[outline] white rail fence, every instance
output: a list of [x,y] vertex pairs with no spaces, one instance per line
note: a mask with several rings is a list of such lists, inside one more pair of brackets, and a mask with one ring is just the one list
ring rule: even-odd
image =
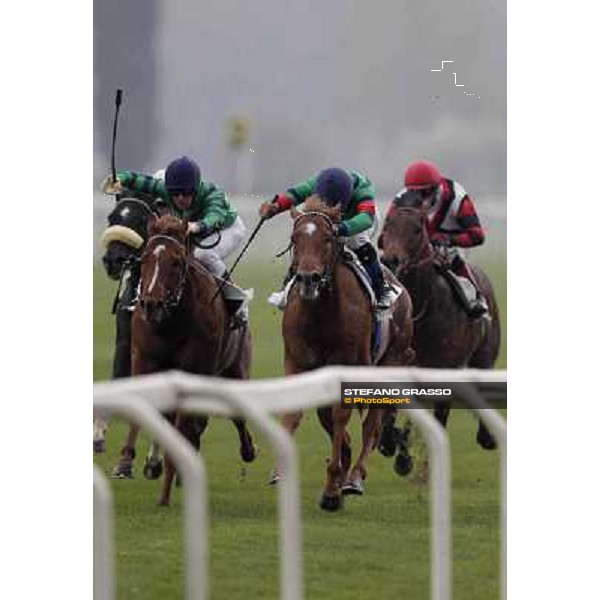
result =
[[[496,411],[486,408],[481,389],[493,395],[507,383],[506,371],[424,369],[392,367],[325,367],[310,373],[278,379],[246,381],[234,381],[172,372],[94,384],[94,410],[103,415],[116,414],[138,423],[161,444],[171,456],[185,483],[183,489],[187,558],[187,599],[203,600],[209,597],[208,562],[208,521],[206,476],[202,456],[158,413],[176,409],[185,413],[204,414],[227,417],[243,416],[273,444],[283,477],[278,486],[279,501],[280,595],[284,600],[299,600],[303,598],[302,549],[298,461],[294,441],[274,417],[283,413],[325,406],[339,400],[340,384],[344,381],[374,381],[477,383],[478,387],[467,384],[457,387],[462,400],[486,424],[497,440],[500,457],[500,504],[501,508],[500,597],[506,599],[506,422]],[[422,431],[430,457],[430,599],[435,600],[450,600],[452,596],[451,491],[450,451],[447,433],[427,410],[410,408],[410,417]],[[106,478],[95,467],[94,472],[94,599],[110,600],[115,597],[112,526],[112,498]]]

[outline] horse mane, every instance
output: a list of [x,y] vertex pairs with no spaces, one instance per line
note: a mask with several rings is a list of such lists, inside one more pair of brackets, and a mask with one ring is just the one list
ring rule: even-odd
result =
[[165,235],[177,239],[183,243],[187,233],[187,223],[175,216],[169,214],[165,214],[155,219],[150,221],[149,230],[150,235]]
[[394,199],[394,206],[401,208],[421,208],[423,201],[422,197],[417,191],[413,190],[406,190],[402,195]]
[[305,212],[317,212],[322,213],[329,217],[333,222],[337,222],[341,221],[342,215],[342,210],[340,205],[330,206],[318,195],[314,194],[305,201]]

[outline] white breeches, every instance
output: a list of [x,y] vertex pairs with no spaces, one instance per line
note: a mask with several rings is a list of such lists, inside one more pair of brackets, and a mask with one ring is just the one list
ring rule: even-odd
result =
[[246,233],[246,228],[239,215],[232,225],[220,232],[221,238],[219,244],[211,249],[203,249],[199,247],[194,247],[193,256],[215,275],[221,277],[227,269],[223,259],[224,259],[237,249],[243,240]]
[[356,250],[366,243],[371,241],[376,236],[379,225],[380,216],[378,210],[375,210],[373,225],[368,229],[351,237],[344,238],[345,245],[352,250]]

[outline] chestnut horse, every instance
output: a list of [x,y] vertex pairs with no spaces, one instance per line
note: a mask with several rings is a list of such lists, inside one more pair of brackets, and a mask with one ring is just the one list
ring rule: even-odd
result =
[[[418,194],[406,193],[401,204],[395,202],[386,217],[378,245],[382,250],[382,261],[389,267],[408,290],[413,301],[415,333],[413,345],[416,355],[416,366],[438,368],[493,368],[499,352],[501,332],[498,308],[492,285],[485,273],[477,267],[471,266],[481,291],[485,297],[489,308],[489,318],[481,318],[475,321],[471,320],[457,300],[455,292],[442,270],[450,268],[444,261],[443,254],[435,252],[430,242],[427,227],[427,215]],[[497,443],[480,420],[476,439],[483,448],[494,449]],[[434,412],[441,424],[446,426],[450,408],[448,403],[437,405]],[[390,427],[384,426],[383,440],[395,434]],[[400,460],[406,459],[401,449]]]
[[[330,208],[314,195],[306,201],[303,214],[292,208],[293,228],[291,239],[293,251],[292,265],[295,272],[295,281],[290,291],[283,318],[284,357],[286,375],[296,374],[328,365],[372,365],[371,342],[374,325],[374,309],[371,299],[344,257],[342,241],[335,235],[335,226],[341,219],[339,207]],[[346,428],[353,410],[342,406],[341,399],[335,405],[318,409],[319,421],[332,440],[332,454],[327,470],[327,477],[320,501],[321,508],[334,511],[342,506],[342,494],[362,494],[367,473],[365,459],[378,444],[383,410],[371,407],[362,421],[362,448],[357,462],[351,467],[350,440]],[[378,365],[401,365],[410,363],[414,354],[411,348],[412,330],[411,315],[412,307],[409,295],[403,290],[391,311],[389,340]],[[283,416],[283,425],[291,434],[298,427],[302,414],[295,413]]]
[[[218,283],[214,276],[189,255],[187,245],[187,223],[169,214],[149,221],[149,237],[141,258],[141,281],[140,296],[132,317],[132,375],[148,374],[171,369],[177,369],[196,374],[220,376],[239,379],[249,379],[251,352],[250,332],[245,326],[238,329],[230,329],[228,311],[222,294],[216,295]],[[200,445],[200,438],[208,422],[207,416],[189,416],[176,414],[173,421],[197,450]],[[240,456],[246,462],[253,461],[257,453],[243,419],[232,419],[238,431],[240,442]],[[168,454],[165,458],[165,477],[159,504],[165,506],[170,503],[170,493],[175,471]],[[131,456],[139,428],[132,425],[121,461]]]

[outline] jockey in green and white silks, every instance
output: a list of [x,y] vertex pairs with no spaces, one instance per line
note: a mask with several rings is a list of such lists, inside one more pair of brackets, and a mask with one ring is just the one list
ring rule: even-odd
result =
[[[340,205],[342,209],[342,221],[337,227],[337,234],[344,239],[345,245],[354,251],[371,279],[379,308],[389,308],[394,294],[385,281],[377,252],[371,240],[378,226],[378,217],[375,201],[375,189],[370,180],[363,174],[354,170],[348,171],[338,168],[330,168],[322,171],[317,175],[290,188],[283,194],[276,195],[270,203],[264,203],[260,208],[261,216],[269,218],[305,201],[309,196],[316,194],[330,206]],[[282,309],[286,294],[280,292],[272,295],[272,303]]]
[[200,241],[219,230],[221,238],[217,246],[210,249],[204,249],[196,245],[193,250],[194,257],[218,277],[226,277],[227,270],[224,259],[235,251],[240,245],[246,233],[245,225],[235,209],[230,203],[225,192],[213,183],[201,180],[200,170],[195,161],[185,156],[170,162],[162,180],[160,170],[152,176],[130,171],[118,171],[117,176],[119,189],[141,192],[160,199],[169,212],[189,222],[189,230],[193,240]]

